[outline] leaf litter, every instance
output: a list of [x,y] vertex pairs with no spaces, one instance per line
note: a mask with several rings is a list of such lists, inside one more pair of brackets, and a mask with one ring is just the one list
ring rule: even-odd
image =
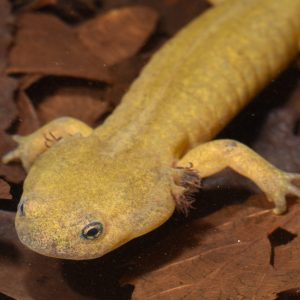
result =
[[[25,248],[18,240],[13,223],[14,213],[21,191],[21,183],[26,175],[18,164],[7,166],[0,164],[0,224],[0,293],[16,299],[51,299],[55,298],[82,299],[254,299],[288,299],[296,295],[299,288],[299,263],[297,259],[299,246],[299,203],[291,202],[289,214],[279,217],[271,215],[271,207],[261,195],[249,196],[235,189],[228,190],[228,186],[243,187],[244,178],[233,176],[231,182],[221,175],[213,180],[204,180],[204,190],[195,195],[197,199],[196,207],[187,218],[177,215],[159,229],[97,260],[82,262],[63,261],[41,256]],[[124,0],[104,1],[100,4],[92,1],[12,1],[18,14],[10,14],[9,1],[0,0],[0,80],[1,93],[0,104],[0,156],[15,146],[10,134],[28,134],[46,122],[63,115],[75,116],[93,126],[100,124],[119,102],[131,83],[154,52],[171,36],[194,17],[209,7],[207,1],[163,0],[159,1],[137,0]],[[299,150],[299,71],[297,64],[258,97],[224,133],[227,137],[236,138],[249,144],[280,167],[293,171],[300,171]],[[12,40],[11,31],[14,18],[16,18],[16,34]],[[255,130],[246,130],[254,123],[261,125]],[[240,128],[244,128],[245,136],[241,135]],[[7,55],[10,44],[9,61]],[[248,135],[254,131],[256,135]]]
[[[18,30],[14,45],[10,52],[9,61],[9,65],[7,69],[8,74],[36,74],[64,76],[111,82],[112,80],[109,70],[103,61],[93,55],[79,40],[74,29],[69,26],[55,16],[47,14],[43,14],[23,13],[18,19]],[[39,41],[34,44],[30,41]]]
[[[300,230],[297,217],[299,213],[300,205],[293,205],[287,215],[280,217],[274,216],[269,209],[262,210],[261,206],[252,206],[251,199],[245,204],[224,208],[207,217],[198,219],[178,227],[176,231],[170,233],[165,239],[160,241],[150,249],[144,260],[140,258],[134,271],[138,273],[125,281],[135,285],[133,299],[275,299],[276,294],[283,290],[298,287],[300,271],[296,253],[299,249],[300,243],[296,233]],[[274,265],[270,264],[272,249],[267,234],[284,227],[284,232],[293,236],[292,240],[285,245],[274,247]],[[170,249],[170,245],[179,244],[180,248],[174,255]],[[253,198],[264,206],[264,197],[253,196]],[[166,256],[170,256],[170,261],[166,261]]]
[[[158,18],[158,14],[152,9],[141,6],[132,6],[113,10],[112,10],[85,23],[78,27],[78,31],[79,37],[82,42],[94,55],[100,59],[107,65],[113,65],[126,59],[132,56],[144,45],[146,40],[155,29]],[[112,51],[105,51],[108,46]]]

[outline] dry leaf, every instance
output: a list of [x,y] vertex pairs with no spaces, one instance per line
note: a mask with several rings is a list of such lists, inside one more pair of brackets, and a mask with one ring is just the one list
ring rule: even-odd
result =
[[[241,206],[232,208],[226,213],[224,209],[205,218],[199,219],[177,228],[146,253],[144,260],[140,255],[136,265],[137,276],[131,275],[130,283],[135,285],[133,299],[252,299],[274,299],[276,294],[284,290],[299,287],[300,267],[298,255],[300,244],[300,238],[296,235],[300,230],[300,224],[298,216],[300,212],[300,204],[295,204],[286,215],[278,217],[272,214],[270,209],[266,210],[259,208]],[[283,234],[271,242],[270,236],[273,231],[276,236],[276,230]],[[273,251],[273,267],[270,262],[272,258]]]
[[67,116],[73,117],[78,119],[92,126],[104,113],[108,112],[110,105],[102,100],[103,96],[103,92],[100,90],[77,86],[79,87],[67,87],[58,89],[55,93],[49,96],[38,105],[37,111],[40,118],[43,123],[46,123],[58,117]]
[[[0,176],[2,177],[9,182],[15,183],[19,183],[24,180],[25,176],[25,173],[20,164],[16,164],[4,165],[0,160]],[[1,157],[6,153],[16,147],[16,143],[13,141],[9,135],[2,131],[0,131],[0,157]]]
[[16,117],[17,111],[15,105],[13,101],[13,96],[18,82],[14,79],[7,77],[4,72],[6,65],[7,50],[11,42],[11,31],[12,29],[10,25],[14,21],[10,13],[10,5],[8,1],[2,0],[0,3],[0,130],[6,129]]
[[0,180],[0,199],[12,200],[10,199],[12,199],[12,195],[10,193],[10,187],[8,183],[1,179]]
[[40,80],[44,77],[42,74],[26,74],[25,76],[24,74],[20,80],[19,85],[19,89],[25,91],[31,87],[34,84]]
[[31,133],[37,130],[40,126],[40,122],[37,115],[36,111],[27,95],[22,89],[19,93],[17,100],[17,104],[19,112],[19,125],[17,133],[21,135],[26,135]]
[[18,184],[23,182],[26,176],[26,174],[25,172],[19,163],[7,165],[5,165],[1,163],[0,166],[0,176],[1,176],[6,180],[9,182]]
[[2,74],[1,76],[1,69],[0,71],[0,130],[6,129],[6,128],[10,126],[10,125],[16,117],[17,115],[17,110],[15,104],[13,100],[14,96],[14,92],[16,88],[17,84],[17,82],[13,79],[9,78]]
[[[7,134],[5,131],[17,117],[17,109],[14,100],[14,95],[17,85],[17,80],[8,77],[4,72],[7,60],[7,50],[11,42],[11,26],[13,22],[13,19],[10,13],[10,5],[8,1],[2,0],[0,3],[0,157],[14,146],[15,144]],[[24,173],[20,166],[5,166],[0,162],[0,176],[11,182],[20,182],[24,177]]]
[[43,14],[22,14],[18,20],[18,30],[15,44],[10,53],[10,64],[6,71],[10,74],[23,73],[50,75],[64,76],[84,78],[98,81],[111,82],[112,78],[108,69],[105,65],[99,58],[94,56],[78,39],[74,29],[70,27],[54,16]]
[[78,33],[81,40],[90,50],[91,52],[107,65],[112,65],[134,55],[145,43],[145,42],[154,30],[159,15],[153,10],[149,8],[141,6],[137,6],[135,7],[128,7],[112,10],[85,23],[78,28]]
[[159,29],[163,34],[172,35],[174,34],[187,23],[210,7],[209,1],[203,0],[188,0],[190,1],[182,0],[103,0],[102,2],[105,9],[109,9],[114,8],[119,6],[130,5],[146,5],[156,10],[161,15],[161,20],[159,25]]
[[98,10],[100,5],[98,0],[33,0],[28,3],[24,3],[23,6],[19,5],[18,9],[24,11],[36,10],[41,9],[50,9],[55,12],[59,15],[63,16],[63,18],[68,20],[72,22],[81,20],[91,16],[93,14]]

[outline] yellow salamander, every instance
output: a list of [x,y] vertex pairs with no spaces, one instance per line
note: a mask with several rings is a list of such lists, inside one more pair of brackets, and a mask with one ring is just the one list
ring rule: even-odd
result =
[[286,210],[285,195],[290,194],[300,197],[300,189],[292,184],[300,175],[283,172],[273,166],[247,147],[234,140],[220,140],[210,141],[259,91],[288,65],[298,52],[300,37],[300,0],[228,0],[222,1],[185,27],[160,50],[156,53],[126,94],[121,103],[103,125],[93,130],[81,122],[71,118],[61,118],[51,122],[32,134],[24,137],[14,136],[20,146],[2,158],[5,163],[19,158],[28,172],[16,217],[16,228],[21,241],[36,252],[49,256],[68,259],[87,259],[99,257],[123,244],[156,228],[166,221],[173,213],[176,205],[185,212],[190,204],[189,193],[199,186],[200,178],[207,177],[227,167],[231,168],[254,181],[275,205],[274,212],[280,214]]

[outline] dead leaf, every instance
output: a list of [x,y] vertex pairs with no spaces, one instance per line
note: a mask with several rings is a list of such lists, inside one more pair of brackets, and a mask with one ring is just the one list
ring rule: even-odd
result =
[[0,70],[0,130],[6,129],[6,128],[10,126],[10,125],[16,117],[17,115],[17,110],[15,104],[13,100],[14,96],[14,92],[16,88],[17,84],[17,81],[13,79],[6,77]]
[[300,271],[298,257],[300,238],[296,237],[291,241],[275,248],[274,261],[274,268],[270,264],[271,247],[268,235],[280,227],[293,234],[297,234],[300,229],[300,224],[298,216],[300,212],[300,204],[294,204],[288,214],[279,217],[272,214],[269,209],[265,210],[259,208],[239,206],[224,213],[224,209],[209,216],[179,227],[167,237],[148,250],[144,257],[140,254],[136,264],[136,276],[132,275],[128,282],[135,285],[133,299],[268,299],[273,300],[276,294],[283,290],[294,288],[299,285]]
[[27,74],[21,77],[19,84],[19,89],[25,91],[31,87],[34,84],[40,80],[44,77],[42,74]]
[[13,96],[17,85],[17,81],[5,75],[4,70],[6,66],[6,62],[7,52],[9,46],[11,42],[11,25],[9,25],[13,23],[13,18],[10,12],[10,5],[8,1],[2,0],[0,3],[0,130],[6,129],[16,117],[17,110],[13,101]]
[[12,200],[10,199],[12,199],[12,195],[10,193],[10,187],[8,183],[1,179],[0,180],[0,199]]
[[22,4],[21,2],[17,7],[14,8],[21,9],[22,11],[27,10],[25,11],[39,9],[44,8],[49,6],[53,6],[57,4],[58,0],[32,0],[28,2],[30,3],[26,3],[24,0]]
[[21,165],[17,163],[8,165],[3,165],[5,164],[0,163],[0,176],[1,176],[6,180],[9,182],[18,184],[23,182],[26,176],[26,174]]
[[19,17],[18,22],[18,30],[15,44],[10,53],[10,63],[7,72],[13,74],[23,73],[49,75],[65,76],[81,78],[107,82],[111,82],[112,78],[110,72],[106,66],[99,58],[94,56],[78,39],[74,30],[70,27],[54,16],[43,14],[32,14],[26,13]]
[[82,25],[78,29],[78,33],[82,43],[86,45],[92,53],[107,65],[112,65],[134,55],[145,43],[154,30],[159,15],[153,10],[149,8],[141,6],[132,6],[109,11],[106,13],[90,20]]
[[[9,182],[15,183],[19,183],[23,181],[25,177],[25,172],[22,168],[20,164],[16,164],[4,165],[0,160],[0,176],[2,177]],[[16,147],[16,143],[13,141],[9,135],[2,131],[0,131],[0,157],[1,157],[6,153]]]
[[15,9],[23,11],[28,11],[44,9],[48,9],[52,11],[66,19],[71,22],[78,21],[92,16],[99,8],[100,4],[98,0],[39,0],[31,0],[29,3],[25,3],[17,5],[17,8],[15,4]]
[[19,125],[17,133],[21,135],[27,135],[37,130],[40,126],[40,121],[37,115],[36,111],[27,95],[24,91],[21,90],[18,95],[17,104],[19,112]]
[[[14,94],[17,87],[18,80],[8,77],[4,72],[7,61],[7,52],[11,42],[11,34],[13,21],[13,17],[10,13],[10,2],[3,0],[0,3],[0,157],[14,146],[15,144],[5,131],[9,128],[17,116],[17,109],[14,100]],[[0,162],[0,176],[11,182],[20,182],[24,177],[24,173],[20,166],[5,166]]]
[[103,114],[109,111],[110,105],[102,100],[103,98],[103,92],[100,90],[77,86],[79,87],[67,87],[58,89],[55,93],[47,97],[38,105],[37,112],[42,122],[42,123],[46,123],[56,118],[64,116],[68,116],[76,118],[92,126]]
[[148,6],[156,10],[160,14],[161,18],[159,26],[159,31],[164,34],[173,35],[181,28],[194,18],[199,15],[211,6],[208,1],[204,0],[188,0],[190,1],[182,0],[103,0],[102,2],[105,9],[111,9],[119,6],[128,5],[143,5]]

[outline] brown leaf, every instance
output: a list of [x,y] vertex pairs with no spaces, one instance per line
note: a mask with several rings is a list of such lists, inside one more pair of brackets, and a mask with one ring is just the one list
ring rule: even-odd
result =
[[17,115],[17,110],[14,101],[14,92],[16,88],[17,84],[17,81],[13,79],[9,78],[0,71],[0,130],[6,129],[6,128],[10,126],[10,125],[16,117]]
[[25,92],[21,90],[19,93],[18,97],[17,102],[19,113],[19,125],[17,133],[21,135],[26,135],[31,133],[38,129],[40,126],[40,122],[38,118],[37,114],[30,100]]
[[81,40],[90,50],[94,55],[98,57],[107,65],[112,65],[134,55],[145,43],[145,42],[155,29],[155,26],[158,19],[158,14],[153,10],[149,8],[141,6],[134,7],[128,7],[112,10],[85,23],[78,28],[78,33]]
[[28,10],[32,10],[39,9],[50,6],[53,6],[57,4],[58,0],[32,0],[34,1],[30,1],[30,3],[24,8],[22,9]]
[[10,12],[11,8],[10,6],[10,2],[5,0],[1,0],[0,3],[0,38],[1,36],[0,43],[0,69],[2,69],[4,65],[5,67],[6,61],[5,56],[6,58],[7,49],[10,44],[12,39],[11,36],[12,25],[14,21],[14,18]]
[[[164,239],[159,241],[152,249],[147,249],[147,254],[140,255],[136,263],[136,276],[131,275],[130,283],[135,285],[133,299],[267,299],[274,300],[276,293],[299,286],[300,269],[298,255],[300,244],[300,238],[296,236],[300,229],[300,224],[298,216],[300,212],[300,203],[293,205],[288,214],[279,217],[272,214],[270,209],[264,210],[250,206],[248,201],[248,207],[244,205],[223,209],[207,217],[179,226]],[[275,244],[271,244],[268,236],[278,228],[294,238],[285,241],[279,237]],[[274,251],[274,267],[270,264],[272,251]],[[266,201],[263,196],[260,201]],[[254,200],[260,197],[254,196]]]
[[42,0],[31,0],[30,3],[24,3],[23,5],[19,5],[19,10],[25,11],[36,10],[46,8],[51,9],[52,12],[57,12],[55,13],[64,17],[62,18],[72,21],[78,21],[89,17],[93,14],[98,10],[100,5],[98,1],[99,0]]
[[12,200],[10,199],[12,199],[12,195],[10,193],[10,188],[9,184],[5,181],[1,179],[0,180],[0,199]]
[[[8,77],[4,72],[4,68],[6,67],[7,57],[7,50],[11,42],[11,29],[10,24],[13,24],[13,19],[10,13],[10,5],[8,1],[2,0],[0,3],[0,157],[14,146],[16,145],[7,134],[5,131],[17,117],[17,109],[14,100],[14,94],[17,87],[17,80]],[[24,173],[20,166],[5,166],[0,162],[0,176],[11,182],[20,182],[24,177]]]
[[4,0],[0,2],[0,130],[7,128],[16,117],[17,111],[13,99],[14,92],[16,88],[17,82],[15,79],[10,78],[5,75],[4,70],[6,66],[7,56],[7,50],[11,42],[11,28],[9,24],[12,24],[13,19],[10,13],[10,5],[8,1]]
[[16,163],[16,164],[5,165],[2,163],[0,163],[0,176],[2,176],[6,180],[9,182],[18,184],[24,181],[26,174],[21,165]]
[[46,123],[58,117],[66,116],[70,116],[78,119],[92,126],[104,113],[108,112],[109,108],[110,107],[108,103],[101,100],[103,94],[101,90],[95,89],[95,90],[85,87],[67,87],[58,89],[55,93],[49,96],[43,101],[38,105],[37,111],[40,118],[43,123]]
[[160,14],[161,18],[159,26],[160,31],[165,34],[172,35],[174,34],[181,28],[190,21],[211,6],[207,0],[188,0],[190,1],[182,0],[102,0],[104,8],[109,9],[119,6],[128,5],[146,5],[156,10]]
[[[4,178],[8,181],[14,183],[19,183],[24,180],[25,176],[25,173],[20,164],[15,164],[5,165],[0,161],[0,176]],[[0,131],[0,157],[1,157],[9,151],[16,147],[16,143],[13,141],[9,135],[2,131]]]
[[112,78],[108,69],[105,65],[99,58],[94,56],[78,39],[74,29],[65,24],[54,16],[43,14],[32,14],[26,13],[19,17],[18,22],[18,30],[15,44],[10,53],[10,64],[6,71],[10,74],[23,73],[64,76],[84,78],[98,81],[111,82]]
[[19,84],[19,89],[25,91],[29,88],[34,84],[40,80],[44,77],[42,74],[27,74],[21,77]]

